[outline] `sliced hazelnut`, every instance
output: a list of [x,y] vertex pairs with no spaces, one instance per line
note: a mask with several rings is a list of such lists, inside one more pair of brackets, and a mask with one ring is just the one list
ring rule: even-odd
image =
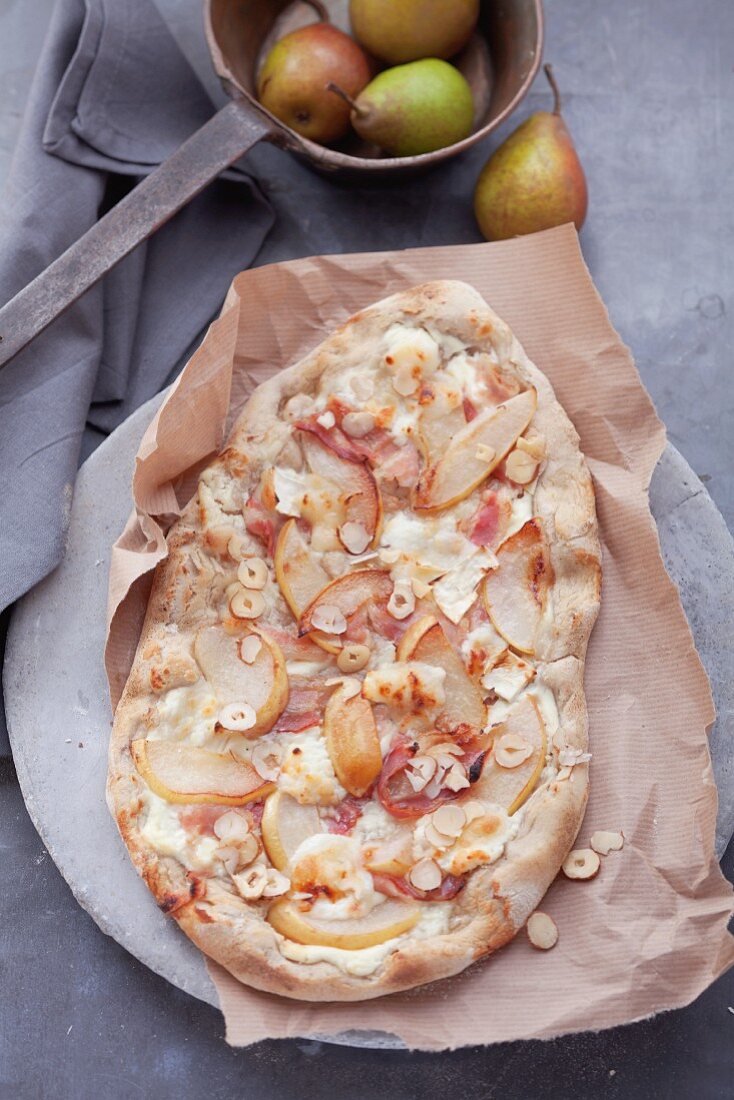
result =
[[414,577],[411,580],[411,587],[416,598],[422,599],[428,596],[431,592],[431,585],[418,578]]
[[250,831],[249,819],[231,809],[222,814],[214,823],[212,827],[215,836],[225,844],[236,844],[245,839]]
[[347,629],[347,621],[340,609],[336,606],[324,604],[315,608],[311,618],[311,624],[313,628],[328,634],[336,635],[344,633]]
[[352,643],[344,646],[338,655],[336,663],[339,670],[345,673],[356,672],[365,668],[369,661],[371,654],[369,646],[361,644]]
[[253,707],[246,703],[233,703],[223,707],[219,712],[217,722],[225,729],[235,732],[243,732],[252,728],[256,722],[256,713]]
[[233,875],[234,884],[242,897],[247,900],[255,900],[261,897],[267,882],[267,869],[260,863],[243,872]]
[[283,874],[279,871],[273,868],[269,868],[266,873],[266,882],[261,893],[263,897],[276,897],[286,893],[290,886],[290,880]]
[[241,561],[238,567],[237,574],[238,580],[247,590],[261,590],[266,584],[268,577],[268,569],[267,564],[261,557],[250,557]]
[[481,443],[477,445],[476,452],[476,458],[480,461],[488,463],[492,462],[496,456],[496,452],[492,447]]
[[267,781],[275,781],[280,773],[280,753],[277,746],[260,741],[254,746],[251,756],[252,765],[260,776]]
[[437,830],[444,835],[455,838],[460,835],[467,822],[465,811],[458,804],[447,804],[437,808],[432,815],[432,823]]
[[257,857],[259,850],[259,845],[257,839],[253,834],[249,834],[238,844],[238,848],[240,856],[240,867],[248,866]]
[[624,842],[624,838],[622,832],[604,831],[598,831],[593,833],[590,839],[590,845],[593,850],[598,853],[605,856],[611,851],[616,851],[622,849]]
[[456,762],[447,772],[443,780],[443,786],[455,792],[469,787],[470,783],[464,767],[461,763]]
[[239,561],[245,555],[248,538],[245,534],[236,533],[230,537],[227,546],[227,550],[229,554],[235,561]]
[[367,411],[361,411],[357,412],[349,412],[343,417],[341,426],[345,433],[354,438],[362,438],[371,432],[375,426],[375,418],[373,414]]
[[472,821],[485,815],[485,808],[481,802],[477,800],[469,800],[462,803],[461,806],[466,816],[467,824],[470,824]]
[[227,845],[216,848],[215,853],[222,862],[226,870],[230,875],[234,875],[240,866],[240,853],[239,848],[233,845]]
[[250,634],[240,639],[238,646],[238,653],[240,658],[244,663],[249,665],[253,664],[260,652],[263,644],[261,638],[255,634]]
[[526,929],[529,941],[536,948],[542,950],[549,950],[558,942],[558,927],[548,914],[536,910],[529,918],[526,925]]
[[406,768],[405,775],[413,790],[417,793],[423,790],[433,777],[437,768],[437,764],[435,759],[428,756],[420,755],[413,758],[408,768]]
[[507,457],[505,461],[505,469],[507,477],[517,484],[525,485],[531,482],[537,473],[538,462],[525,451],[514,449]]
[[409,581],[400,578],[394,585],[393,591],[387,604],[387,611],[396,619],[401,620],[410,616],[415,609],[415,596]]
[[336,420],[334,413],[330,410],[327,410],[316,418],[318,424],[328,430],[335,426]]
[[435,848],[440,849],[444,849],[452,846],[453,842],[453,838],[445,836],[436,829],[430,820],[425,829],[425,839]]
[[370,534],[362,524],[357,522],[348,521],[341,526],[338,533],[340,540],[348,552],[352,554],[360,554],[364,552],[371,542],[371,538]]
[[591,849],[577,849],[570,852],[562,864],[563,873],[570,879],[591,879],[598,873],[600,866],[599,855]]
[[461,756],[463,753],[463,749],[454,742],[442,742],[429,747],[426,751],[429,755],[437,757],[444,754],[456,756]]
[[590,762],[592,754],[575,747],[565,746],[559,752],[558,759],[560,764],[564,766],[573,767],[579,764]]
[[521,436],[518,438],[515,445],[517,449],[526,453],[535,459],[539,461],[545,456],[545,436],[538,434],[531,440]]
[[509,769],[517,767],[530,757],[533,751],[532,745],[524,738],[518,734],[508,733],[501,736],[495,744],[494,751],[495,760],[499,766]]
[[265,609],[265,602],[262,593],[258,591],[251,591],[241,587],[232,596],[229,602],[230,611],[236,618],[247,619],[253,619],[259,617]]
[[442,875],[440,867],[431,858],[424,858],[417,862],[410,870],[408,874],[408,878],[412,885],[417,889],[426,892],[436,889],[441,885]]

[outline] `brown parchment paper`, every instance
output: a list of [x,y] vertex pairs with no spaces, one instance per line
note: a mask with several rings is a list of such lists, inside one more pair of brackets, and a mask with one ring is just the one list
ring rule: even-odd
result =
[[550,953],[536,952],[522,933],[502,951],[452,979],[419,990],[358,1004],[304,1004],[251,990],[210,961],[232,1045],[246,1045],[261,1039],[368,1029],[393,1033],[414,1049],[439,1049],[608,1027],[689,1003],[734,961],[734,941],[726,929],[733,893],[721,874],[713,850],[717,801],[705,731],[715,717],[709,689],[675,588],[664,569],[646,494],[651,474],[665,444],[665,433],[626,349],[613,329],[582,259],[574,229],[568,226],[510,242],[303,259],[244,272],[235,278],[222,311],[148,430],[139,450],[133,481],[134,512],[112,555],[109,607],[111,621],[106,657],[113,706],[117,703],[134,654],[150,583],[150,569],[165,553],[164,529],[189,497],[205,457],[219,448],[230,421],[256,383],[296,361],[353,312],[394,291],[436,278],[460,278],[472,284],[510,325],[535,363],[546,373],[577,429],[595,481],[604,570],[602,610],[589,647],[586,683],[592,753],[590,802],[577,844],[586,845],[594,829],[624,830],[624,849],[605,858],[599,876],[588,882],[556,881],[541,906],[559,924],[560,941]]

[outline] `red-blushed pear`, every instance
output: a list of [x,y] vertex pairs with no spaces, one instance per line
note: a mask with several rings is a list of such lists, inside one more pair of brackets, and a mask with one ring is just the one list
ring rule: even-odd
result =
[[359,695],[350,696],[343,687],[338,687],[329,699],[324,712],[323,730],[328,752],[338,780],[349,793],[356,797],[362,797],[381,773],[382,757],[375,719],[371,705]]
[[286,899],[275,903],[268,911],[267,919],[274,929],[286,938],[301,944],[332,947],[350,950],[358,950],[381,944],[410,930],[417,923],[420,913],[419,906],[389,899],[376,906],[363,917],[336,920],[320,919],[300,910],[296,902]]
[[315,629],[337,636],[346,630],[346,624],[342,625],[342,620],[348,620],[365,602],[386,603],[392,593],[393,583],[388,573],[381,570],[365,569],[354,571],[336,579],[324,588],[306,609],[299,620],[299,631],[302,635]]
[[479,15],[479,0],[350,0],[349,11],[352,29],[355,36],[372,54],[389,64],[394,65],[423,58],[449,58],[462,49],[471,36]]
[[481,690],[469,674],[460,656],[450,644],[440,624],[431,616],[425,616],[411,625],[401,639],[397,651],[397,661],[416,661],[435,666],[444,670],[446,674],[443,686],[445,701],[439,717],[450,730],[465,723],[482,730],[486,720],[486,711]]
[[335,81],[354,97],[370,82],[371,64],[361,47],[351,38],[327,22],[319,22],[294,31],[286,35],[275,44],[266,58],[257,79],[257,95],[263,106],[288,126],[310,140],[321,143],[330,143],[344,136],[349,129],[350,107],[327,90],[328,81]]
[[423,471],[413,494],[413,507],[419,511],[438,511],[454,505],[464,499],[490,475],[511,449],[532,418],[537,405],[537,393],[532,387],[497,406],[484,410],[455,435],[438,461]]
[[260,736],[271,729],[287,705],[289,690],[285,658],[279,645],[265,634],[258,631],[256,635],[261,643],[252,662],[244,661],[241,656],[243,639],[228,635],[221,627],[213,625],[199,629],[194,642],[194,657],[221,705],[247,703],[255,712],[255,721],[243,734],[249,738]]
[[261,824],[262,840],[269,859],[278,870],[286,872],[292,856],[301,843],[309,837],[324,831],[322,827],[316,807],[312,805],[303,805],[281,790],[276,790],[266,799]]
[[484,803],[502,807],[510,815],[514,814],[527,799],[535,787],[545,764],[547,747],[547,737],[545,724],[534,696],[528,692],[511,710],[504,721],[492,730],[493,738],[492,751],[478,780],[472,788],[471,797]]
[[496,630],[518,652],[531,655],[535,652],[537,633],[544,614],[553,577],[553,572],[548,544],[541,521],[536,517],[526,522],[521,528],[502,543],[497,552],[498,567],[487,574],[484,583],[483,594],[485,606],[490,619]]
[[274,790],[275,784],[264,780],[249,763],[237,759],[230,754],[220,754],[177,742],[139,739],[131,743],[131,753],[137,770],[152,791],[165,801],[181,804],[204,804],[241,805],[262,798]]
[[554,94],[554,110],[535,113],[518,127],[494,152],[482,170],[475,189],[474,210],[481,231],[488,240],[499,240],[536,232],[571,222],[580,230],[585,220],[588,199],[585,175],[571,136],[560,113],[560,98],[550,65],[545,65],[545,71]]

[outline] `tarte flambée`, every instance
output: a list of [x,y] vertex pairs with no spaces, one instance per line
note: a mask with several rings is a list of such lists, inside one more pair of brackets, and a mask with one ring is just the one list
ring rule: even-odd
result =
[[592,484],[575,432],[546,379],[474,289],[460,282],[434,282],[394,295],[351,318],[301,362],[258,387],[237,421],[224,451],[200,476],[198,491],[168,535],[168,556],[157,571],[137,655],[114,721],[107,798],[131,857],[161,906],[205,952],[253,987],[307,1000],[357,1000],[419,985],[453,974],[508,942],[524,924],[553,879],[579,830],[587,795],[589,753],[583,683],[585,651],[600,601],[600,558]]

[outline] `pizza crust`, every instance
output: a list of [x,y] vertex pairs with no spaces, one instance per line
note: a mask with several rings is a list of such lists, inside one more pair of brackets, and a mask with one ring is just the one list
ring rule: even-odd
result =
[[[368,999],[453,975],[507,943],[525,923],[555,877],[578,832],[587,799],[588,765],[576,765],[566,777],[540,785],[526,803],[521,830],[496,864],[475,870],[453,904],[461,925],[446,934],[424,939],[404,938],[374,973],[363,977],[347,974],[328,962],[294,963],[279,953],[277,935],[261,915],[265,906],[249,905],[218,882],[187,873],[177,859],[161,856],[142,839],[138,817],[144,785],[132,762],[129,744],[140,733],[155,695],[157,645],[172,640],[163,623],[176,623],[182,640],[193,631],[204,600],[201,578],[192,578],[188,554],[201,530],[198,498],[194,497],[168,535],[169,555],[157,570],[134,665],[116,712],[109,757],[108,803],[135,865],[163,909],[203,951],[244,982],[260,990],[311,1001]],[[393,296],[355,315],[303,360],[258,387],[235,424],[224,452],[210,467],[210,482],[226,485],[233,473],[273,459],[288,435],[280,414],[288,399],[338,377],[345,363],[359,363],[390,324],[401,321],[433,326],[479,348],[493,346],[500,361],[537,389],[538,406],[533,423],[547,439],[547,460],[535,493],[535,512],[547,526],[555,580],[553,618],[539,642],[537,682],[554,692],[565,744],[583,751],[588,747],[588,725],[583,686],[586,645],[598,611],[601,581],[600,556],[592,483],[574,428],[554,396],[550,383],[530,361],[510,331],[471,287],[458,281],[429,283]],[[182,644],[182,659],[163,676],[186,676],[186,646]]]

